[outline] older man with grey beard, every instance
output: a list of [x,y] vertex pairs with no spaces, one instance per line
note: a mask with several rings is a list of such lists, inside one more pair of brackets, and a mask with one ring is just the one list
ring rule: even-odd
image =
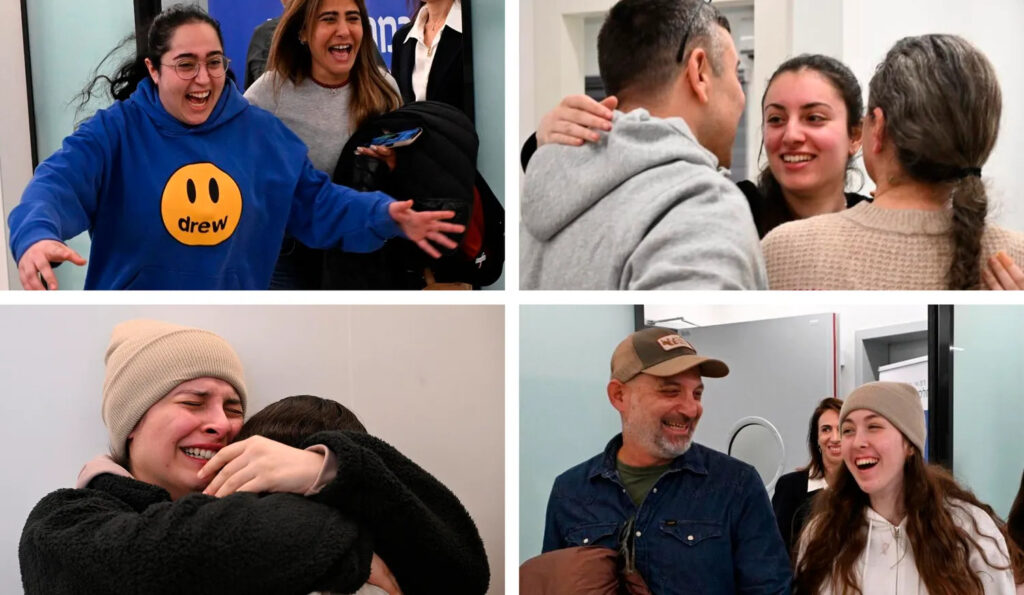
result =
[[671,329],[650,328],[635,332],[620,343],[613,353],[606,396],[621,416],[622,433],[609,442],[604,452],[556,477],[549,501],[543,545],[544,552],[575,546],[602,546],[625,552],[628,568],[634,565],[653,593],[790,593],[790,562],[765,490],[756,471],[751,466],[692,441],[702,411],[703,377],[718,378],[728,374],[728,366],[719,360],[698,355],[694,347]]

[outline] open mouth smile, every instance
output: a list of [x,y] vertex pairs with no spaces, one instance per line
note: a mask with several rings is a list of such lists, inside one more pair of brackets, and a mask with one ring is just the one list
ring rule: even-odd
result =
[[874,467],[879,463],[879,459],[875,457],[859,457],[854,460],[855,466],[861,470],[865,470],[870,469]]

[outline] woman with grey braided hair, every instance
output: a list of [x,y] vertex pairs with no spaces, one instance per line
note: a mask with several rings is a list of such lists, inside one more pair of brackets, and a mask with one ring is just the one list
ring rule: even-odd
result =
[[863,125],[863,153],[866,170],[877,186],[873,203],[864,202],[842,212],[792,222],[775,229],[762,240],[771,289],[866,289],[889,290],[914,289],[980,289],[985,261],[1004,251],[1016,262],[1024,262],[1024,234],[985,223],[990,206],[981,171],[998,137],[1002,101],[999,83],[990,61],[976,48],[958,35],[932,35],[902,38],[890,50],[871,79],[867,113]]

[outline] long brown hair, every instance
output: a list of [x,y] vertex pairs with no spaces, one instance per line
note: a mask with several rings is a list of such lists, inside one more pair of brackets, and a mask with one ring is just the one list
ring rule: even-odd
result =
[[815,409],[810,420],[808,434],[808,448],[811,458],[810,462],[805,469],[808,473],[808,477],[812,479],[821,478],[825,476],[825,469],[823,457],[818,440],[818,425],[821,415],[827,411],[834,411],[838,415],[841,411],[843,403],[840,399],[833,397],[825,397],[818,405]]
[[[267,70],[275,72],[277,78],[275,90],[279,90],[285,79],[297,85],[307,78],[311,78],[312,68],[312,57],[308,45],[300,43],[299,33],[304,31],[308,40],[312,38],[322,0],[289,0],[274,34],[268,59]],[[371,52],[365,48],[367,40],[372,40],[372,30],[364,0],[353,0],[359,9],[363,35],[349,79],[352,89],[349,113],[351,126],[354,130],[367,118],[394,110],[401,106],[401,97],[388,82],[378,66]]]
[[[971,491],[960,486],[948,471],[938,466],[927,464],[916,447],[911,446],[913,452],[906,460],[903,473],[903,504],[907,514],[906,533],[920,577],[931,595],[983,595],[983,585],[968,563],[972,548],[977,549],[986,563],[995,568],[1007,568],[994,565],[980,549],[978,541],[954,522],[950,507],[962,507],[964,503],[978,507],[991,517],[1003,535],[1010,554],[1010,563],[1017,581],[1024,577],[1024,554],[1007,536],[1005,525],[989,506],[979,501]],[[801,542],[803,554],[798,561],[795,574],[795,594],[817,594],[823,587],[830,586],[837,592],[863,593],[855,572],[858,560],[867,545],[866,509],[870,503],[868,495],[860,489],[846,465],[840,469],[836,484],[815,497],[811,518]],[[976,522],[970,515],[974,535],[981,534]],[[995,540],[993,536],[981,535],[979,539]]]
[[948,289],[977,289],[980,283],[981,240],[988,208],[986,190],[981,178],[981,168],[990,154],[998,136],[1001,107],[1001,92],[994,68],[981,52],[963,38],[952,35],[925,35],[905,38],[897,42],[878,67],[869,85],[868,118],[875,107],[880,107],[885,115],[885,132],[895,145],[898,162],[907,175],[921,182],[946,185],[952,206],[952,238],[955,251],[947,273]]

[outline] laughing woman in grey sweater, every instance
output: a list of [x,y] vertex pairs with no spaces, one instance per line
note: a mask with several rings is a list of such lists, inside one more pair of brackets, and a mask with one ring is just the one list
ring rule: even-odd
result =
[[[271,112],[283,121],[309,148],[309,157],[316,169],[333,174],[343,148],[356,128],[369,117],[397,109],[401,103],[398,87],[393,78],[377,65],[372,46],[363,45],[364,33],[371,30],[364,0],[294,0],[288,4],[273,37],[267,71],[246,91],[245,96],[251,103]],[[286,238],[271,283],[271,289],[319,289],[320,253],[304,246],[292,238]],[[380,158],[394,168],[394,152],[385,148],[359,148],[363,153]]]

